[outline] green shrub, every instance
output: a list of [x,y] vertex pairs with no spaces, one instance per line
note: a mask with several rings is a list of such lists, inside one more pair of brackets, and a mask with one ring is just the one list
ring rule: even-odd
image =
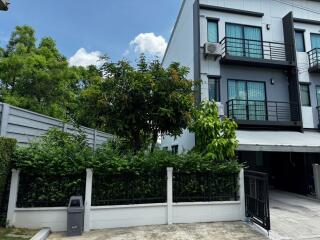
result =
[[16,144],[16,140],[2,137],[0,137],[0,226],[5,224],[5,214],[6,206],[5,206],[7,203],[4,198],[6,191],[5,187],[6,185],[7,179],[9,176],[11,166],[12,162],[11,162],[14,151]]

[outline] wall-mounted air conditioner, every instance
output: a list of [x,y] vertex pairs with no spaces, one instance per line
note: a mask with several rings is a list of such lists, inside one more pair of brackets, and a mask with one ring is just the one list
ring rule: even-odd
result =
[[216,57],[221,56],[222,52],[221,45],[220,43],[211,43],[207,42],[209,43],[205,43],[204,48],[204,52],[206,56],[212,56]]
[[225,113],[224,112],[224,105],[220,102],[216,102],[218,108],[218,112],[220,117],[224,117]]

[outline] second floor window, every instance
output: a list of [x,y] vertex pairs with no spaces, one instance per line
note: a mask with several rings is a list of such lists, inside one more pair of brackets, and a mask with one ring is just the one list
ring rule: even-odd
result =
[[304,36],[304,32],[300,30],[295,30],[295,34],[296,50],[299,52],[305,52],[305,45]]
[[310,96],[309,85],[310,84],[304,83],[300,83],[300,88],[301,102],[302,106],[311,106]]
[[208,81],[209,97],[209,101],[213,101],[218,102],[220,101],[220,95],[219,97],[220,93],[219,84],[219,79],[215,78],[209,78]]
[[207,28],[208,34],[207,39],[208,37],[208,42],[213,43],[215,43],[219,42],[218,35],[218,22],[214,20],[208,20],[208,21],[207,25],[208,24]]
[[316,34],[312,33],[311,36],[311,45],[312,49],[319,48],[320,48],[320,34]]

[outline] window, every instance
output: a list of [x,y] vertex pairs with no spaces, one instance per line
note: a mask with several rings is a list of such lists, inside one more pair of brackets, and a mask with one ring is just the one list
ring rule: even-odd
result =
[[218,22],[215,20],[208,20],[208,21],[207,25],[208,24],[207,28],[208,34],[208,42],[215,43],[219,42],[218,35]]
[[320,86],[316,86],[316,92],[317,102],[317,106],[320,106]]
[[228,90],[229,104],[232,103],[229,106],[229,115],[239,120],[266,120],[266,96],[265,83],[263,82],[252,81],[240,80],[233,80],[231,78],[228,82]]
[[164,151],[168,151],[168,147],[163,147],[163,149]]
[[302,83],[300,84],[300,88],[301,102],[302,106],[311,106],[310,98],[309,85],[309,84]]
[[226,25],[227,49],[229,55],[236,56],[244,56],[252,58],[263,58],[262,37],[262,31],[260,27],[240,25],[238,24],[227,23]]
[[174,155],[178,154],[179,146],[178,145],[174,145],[171,147],[172,153],[172,154],[176,154]]
[[208,79],[209,98],[209,101],[213,101],[218,102],[220,101],[220,88],[219,79],[210,77]]
[[312,49],[319,48],[320,48],[320,34],[317,34],[311,33],[311,45]]
[[295,34],[296,50],[299,52],[305,52],[305,46],[304,35],[304,31],[299,30],[295,30]]

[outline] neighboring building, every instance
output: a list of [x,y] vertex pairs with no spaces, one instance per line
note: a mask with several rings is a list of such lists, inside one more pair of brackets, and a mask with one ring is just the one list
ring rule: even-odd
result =
[[0,10],[5,11],[9,10],[8,9],[9,4],[9,0],[0,0]]
[[[240,160],[247,163],[252,169],[269,172],[271,185],[276,188],[308,195],[314,191],[312,169],[312,163],[320,163],[320,138],[319,127],[320,81],[320,1],[310,0],[184,0],[163,61],[163,66],[168,66],[171,62],[176,61],[190,68],[189,79],[202,79],[202,87],[196,90],[196,101],[211,100],[221,103],[225,115],[236,120],[239,126],[237,134],[240,143],[238,155]],[[172,146],[181,153],[192,148],[196,142],[195,135],[186,131],[176,139],[169,137],[162,138],[162,146],[170,150]]]

